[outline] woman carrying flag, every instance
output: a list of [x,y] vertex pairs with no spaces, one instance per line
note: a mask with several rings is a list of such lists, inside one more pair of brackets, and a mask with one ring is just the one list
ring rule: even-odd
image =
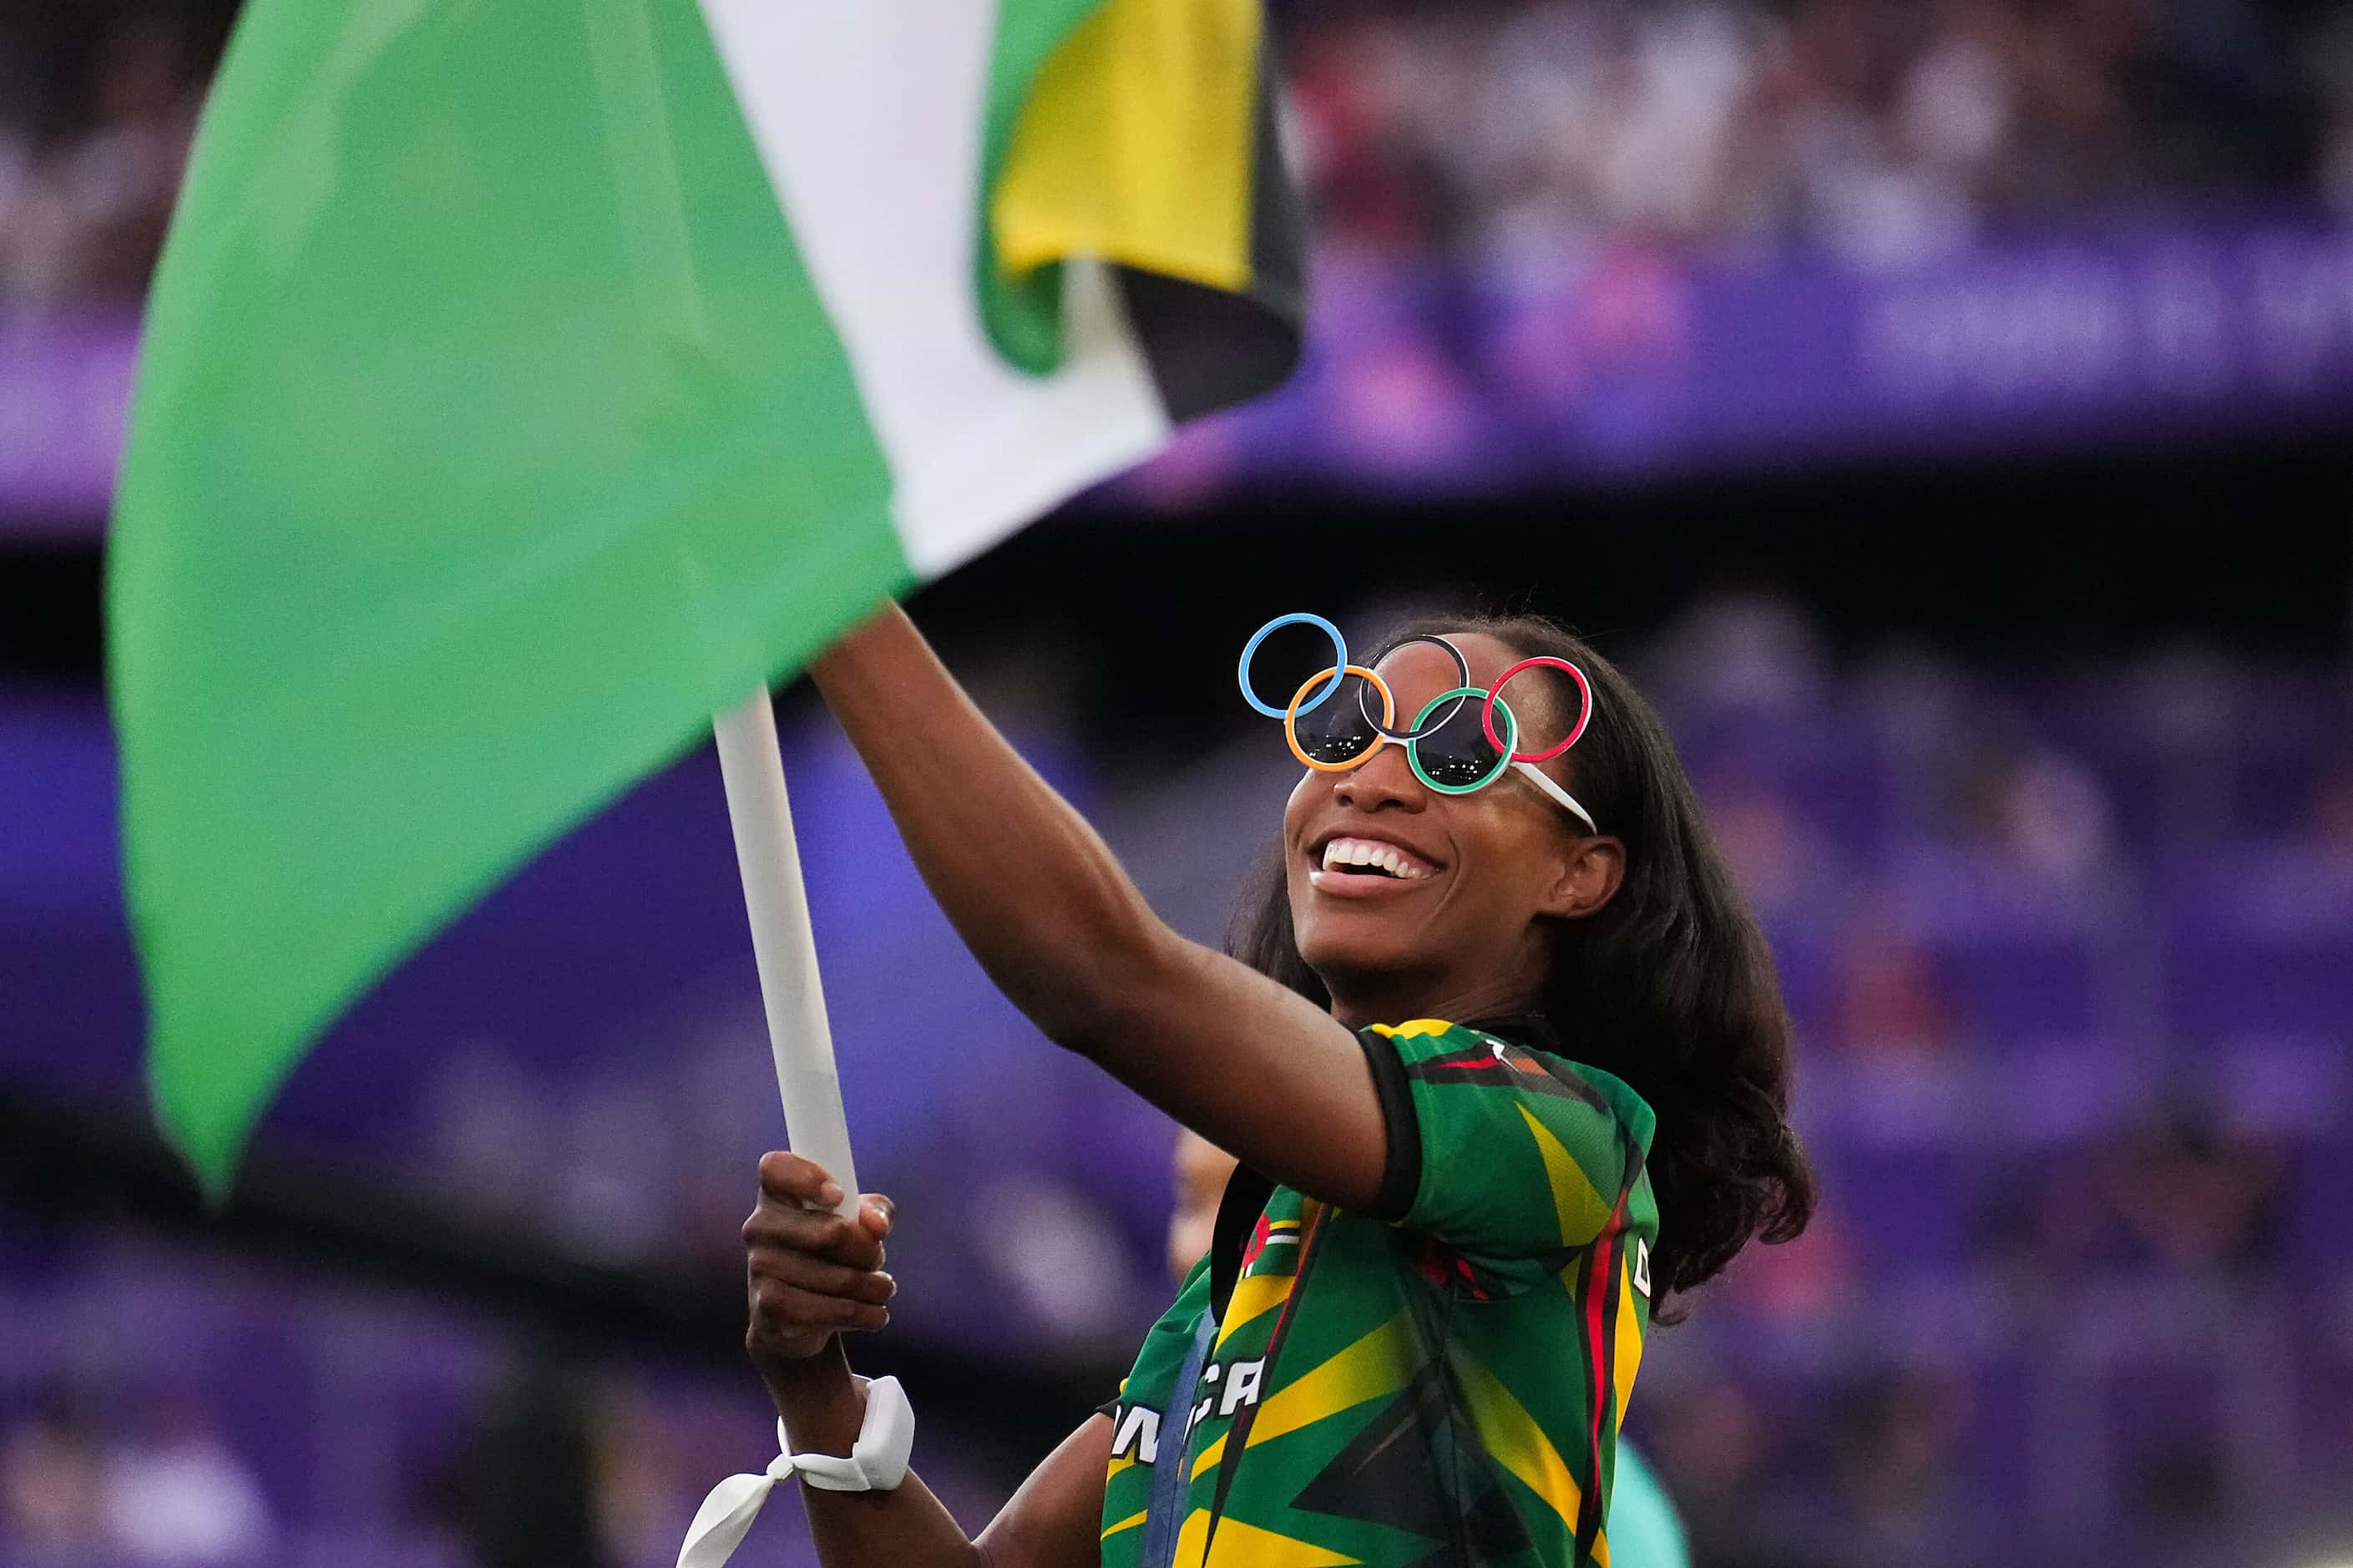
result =
[[1807,1223],[1814,1182],[1788,1121],[1789,1028],[1765,943],[1736,892],[1657,716],[1618,670],[1547,621],[1461,619],[1409,628],[1359,666],[1327,623],[1335,658],[1282,708],[1242,681],[1251,706],[1279,719],[1304,770],[1228,954],[1190,943],[1157,921],[1101,841],[996,733],[898,610],[887,607],[812,667],[938,901],[994,982],[1042,1029],[1240,1161],[1220,1200],[1211,1244],[1144,1344],[1118,1395],[1048,1457],[976,1542],[905,1468],[913,1416],[894,1382],[855,1379],[838,1336],[887,1322],[889,1203],[870,1195],[849,1220],[826,1173],[786,1152],[762,1160],[759,1205],[748,1222],[751,1356],[775,1398],[821,1560],[830,1568],[988,1563],[997,1568],[1609,1562],[1607,1522],[1618,1436],[1648,1324],[1755,1238],[1788,1240]]

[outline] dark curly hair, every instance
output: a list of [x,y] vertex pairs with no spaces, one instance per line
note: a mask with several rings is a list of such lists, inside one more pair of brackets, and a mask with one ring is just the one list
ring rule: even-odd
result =
[[[1676,1320],[1667,1302],[1721,1272],[1753,1237],[1772,1244],[1795,1238],[1809,1223],[1818,1191],[1810,1162],[1788,1120],[1791,1086],[1791,1028],[1767,946],[1715,844],[1662,721],[1620,670],[1563,626],[1541,617],[1432,617],[1398,629],[1382,647],[1382,655],[1409,637],[1437,633],[1484,633],[1525,656],[1548,655],[1577,662],[1593,684],[1594,717],[1570,759],[1574,793],[1625,849],[1625,879],[1614,898],[1592,916],[1559,921],[1553,965],[1540,1005],[1574,1058],[1618,1076],[1651,1103],[1658,1121],[1647,1164],[1661,1219],[1651,1261],[1661,1321]],[[1298,953],[1281,853],[1263,860],[1246,889],[1228,940],[1229,953],[1321,1005],[1329,1005],[1328,991]]]

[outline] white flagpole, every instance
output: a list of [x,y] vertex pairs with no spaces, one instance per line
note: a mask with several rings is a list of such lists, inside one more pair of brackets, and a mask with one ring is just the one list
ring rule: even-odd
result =
[[769,694],[764,688],[733,709],[713,717],[714,731],[790,1149],[822,1166],[845,1192],[837,1212],[853,1215],[859,1199],[848,1130]]

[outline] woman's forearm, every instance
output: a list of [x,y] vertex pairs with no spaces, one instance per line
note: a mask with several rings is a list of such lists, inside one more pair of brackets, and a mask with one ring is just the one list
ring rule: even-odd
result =
[[[1229,958],[1182,939],[1155,917],[1099,837],[1013,751],[964,693],[902,614],[888,607],[818,659],[811,672],[888,804],[904,843],[942,909],[997,987],[1055,1042],[1087,1056],[1155,1105],[1270,1176],[1324,1200],[1357,1206],[1379,1193],[1386,1168],[1387,1124],[1358,1040],[1313,1003]],[[1304,1129],[1294,1107],[1318,1107]]]
[[[888,1491],[835,1492],[802,1484],[799,1489],[820,1563],[827,1568],[965,1568],[985,1559],[947,1510],[911,1469],[899,1487]],[[864,1394],[837,1340],[819,1354],[766,1373],[771,1394],[797,1451],[849,1455],[863,1418]]]
[[891,807],[907,848],[944,911],[998,987],[1052,1039],[1080,1047],[1166,931],[1098,836],[1007,743],[939,662],[913,624],[894,605],[886,607],[815,662],[810,672]]

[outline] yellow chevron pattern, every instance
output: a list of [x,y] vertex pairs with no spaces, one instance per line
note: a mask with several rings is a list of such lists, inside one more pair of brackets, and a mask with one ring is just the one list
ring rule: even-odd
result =
[[1220,1348],[1232,1333],[1287,1300],[1296,1276],[1287,1273],[1247,1275],[1237,1280],[1217,1337],[1216,1345]]
[[1552,1508],[1570,1531],[1576,1531],[1582,1493],[1568,1468],[1535,1420],[1488,1368],[1465,1352],[1454,1358],[1477,1432],[1492,1456]]
[[1609,1218],[1610,1207],[1595,1188],[1582,1168],[1555,1135],[1523,1103],[1514,1106],[1535,1143],[1547,1177],[1563,1246],[1581,1246],[1598,1237]]
[[[1205,1568],[1349,1568],[1362,1561],[1228,1517],[1219,1522],[1213,1542],[1209,1542]],[[1207,1536],[1207,1511],[1198,1510],[1188,1518],[1179,1539],[1175,1562],[1180,1565],[1202,1563],[1202,1542],[1196,1535]]]
[[1354,1405],[1403,1389],[1412,1374],[1411,1350],[1406,1316],[1403,1310],[1260,1405],[1245,1447],[1253,1447]]

